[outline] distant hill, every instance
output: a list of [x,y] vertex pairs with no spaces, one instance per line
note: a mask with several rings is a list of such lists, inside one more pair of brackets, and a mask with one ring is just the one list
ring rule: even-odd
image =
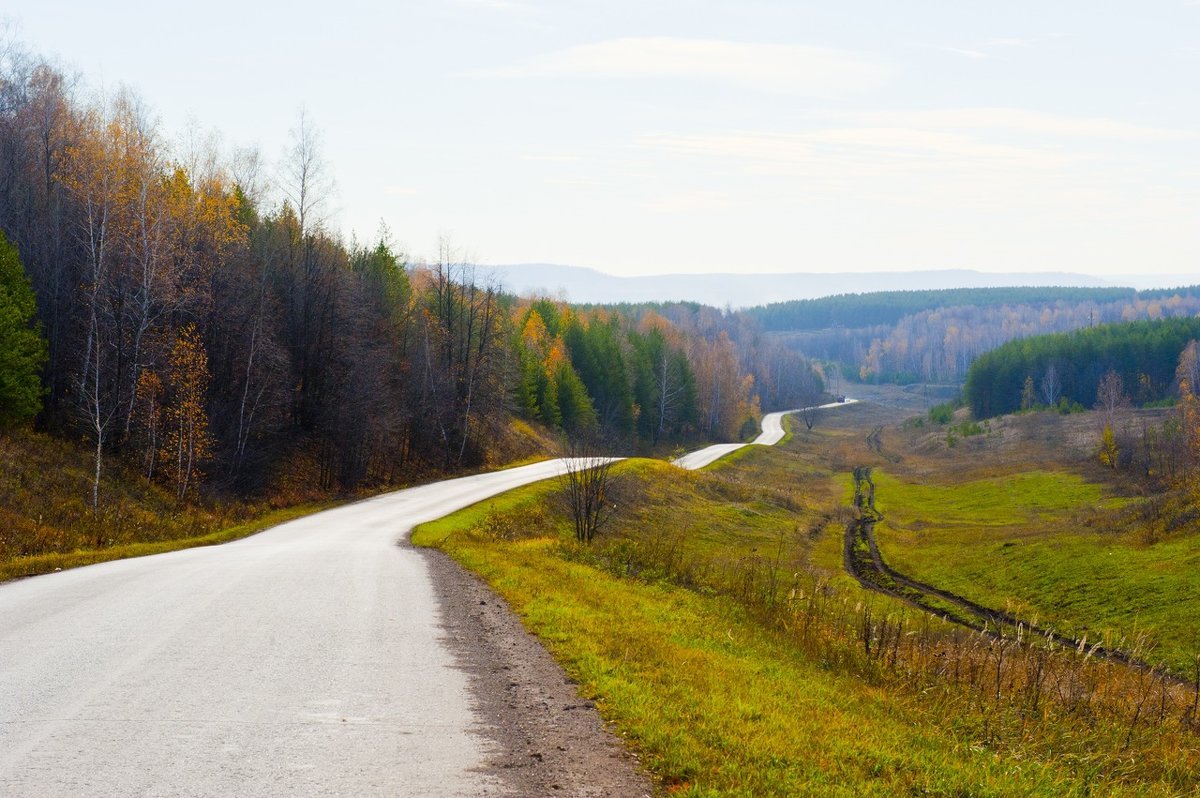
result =
[[[949,288],[930,290],[878,291],[860,294],[841,294],[813,299],[782,301],[748,309],[747,313],[769,331],[819,330],[832,327],[852,327],[861,328],[896,324],[904,317],[930,310],[967,306],[988,307],[1003,305],[1021,305],[1038,306],[1064,302],[1075,305],[1086,302],[1109,303],[1134,300],[1139,294],[1131,287],[1021,286],[1017,287]],[[1155,295],[1161,292],[1153,291],[1145,294]]]
[[596,303],[690,301],[721,307],[739,308],[797,299],[809,299],[839,294],[900,290],[1029,286],[1103,287],[1111,284],[1091,276],[1064,272],[1008,273],[986,273],[963,269],[902,272],[755,274],[680,274],[625,277],[611,275],[588,268],[548,264],[512,264],[490,266],[508,290],[521,294],[546,293],[578,303]]

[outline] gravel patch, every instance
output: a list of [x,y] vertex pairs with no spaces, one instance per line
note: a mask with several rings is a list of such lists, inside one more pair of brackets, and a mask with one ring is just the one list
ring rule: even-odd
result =
[[[592,702],[580,696],[577,687],[534,636],[526,630],[511,609],[476,576],[464,570],[445,553],[421,549],[429,565],[449,646],[463,671],[467,672],[481,725],[479,731],[491,744],[488,760],[481,770],[481,780],[498,778],[513,796],[569,796],[581,798],[635,798],[653,795],[652,785],[636,758],[605,725]],[[483,789],[481,795],[496,794]]]

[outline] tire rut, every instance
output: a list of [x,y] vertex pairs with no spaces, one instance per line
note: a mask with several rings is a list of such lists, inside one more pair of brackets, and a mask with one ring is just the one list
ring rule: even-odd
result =
[[[1003,610],[993,609],[952,592],[909,577],[889,566],[882,557],[874,532],[875,524],[884,518],[875,508],[875,486],[872,480],[870,467],[854,468],[855,490],[854,504],[859,516],[847,525],[844,540],[844,567],[863,587],[894,597],[913,607],[999,640],[1012,636],[1005,634],[1006,629],[1038,636],[1060,647],[1088,653],[1092,656],[1149,672],[1158,673],[1162,670],[1122,651],[1063,634]],[[952,612],[938,605],[938,600],[952,607]]]

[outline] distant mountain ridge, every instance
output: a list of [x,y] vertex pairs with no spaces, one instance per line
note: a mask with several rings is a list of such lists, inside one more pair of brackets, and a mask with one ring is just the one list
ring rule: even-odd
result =
[[796,299],[809,299],[838,294],[898,290],[1030,286],[1103,287],[1115,284],[1088,275],[1065,272],[987,273],[964,269],[898,272],[834,273],[739,274],[734,273],[654,275],[628,277],[611,275],[590,268],[549,264],[508,264],[490,266],[507,290],[522,294],[546,294],[556,297],[561,296],[574,303],[597,303],[691,301],[719,307],[741,308]]

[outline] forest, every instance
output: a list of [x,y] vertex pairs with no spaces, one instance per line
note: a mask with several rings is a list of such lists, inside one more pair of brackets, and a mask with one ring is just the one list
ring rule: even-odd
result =
[[101,475],[113,462],[135,469],[185,500],[203,490],[264,493],[286,480],[308,480],[329,492],[410,480],[427,473],[472,469],[528,454],[529,440],[563,436],[601,438],[615,451],[656,451],[692,439],[737,440],[754,429],[762,410],[793,406],[820,394],[820,377],[801,356],[765,337],[749,320],[707,308],[681,306],[631,313],[512,295],[443,239],[434,258],[414,259],[397,250],[386,227],[369,243],[343,239],[330,221],[331,168],[322,157],[319,130],[301,113],[284,156],[274,165],[256,151],[222,149],[216,136],[169,140],[144,102],[127,90],[97,99],[82,81],[36,55],[14,46],[0,54],[0,350],[24,353],[0,360],[0,416],[6,424],[29,424],[86,445],[94,472],[89,503],[102,506]]
[[931,290],[889,291],[839,295],[774,303],[751,309],[747,312],[768,331],[820,330],[835,327],[857,328],[896,324],[903,317],[926,311],[962,306],[986,307],[1004,305],[1024,305],[1063,302],[1077,304],[1083,302],[1104,303],[1135,298],[1137,292],[1130,288],[1044,287],[995,287],[991,288],[962,288]]
[[[826,329],[796,329],[770,333],[810,357],[839,363],[855,378],[872,382],[962,382],[974,358],[1013,339],[1074,330],[1103,324],[1196,315],[1200,310],[1200,287],[1135,292],[1131,289],[1042,288],[953,289],[945,291],[889,292],[849,297],[833,297],[828,305],[809,299],[811,314],[794,317],[797,324],[854,318],[852,311],[861,310],[853,327],[834,321]],[[747,312],[757,318],[762,308]]]
[[1143,405],[1171,398],[1177,389],[1181,357],[1192,340],[1200,339],[1200,318],[1196,316],[1096,326],[1069,333],[1032,337],[1009,342],[973,360],[962,393],[977,420],[1030,408],[1035,404],[1053,407],[1064,401],[1088,405],[1103,401],[1105,377],[1111,373],[1132,402]]

